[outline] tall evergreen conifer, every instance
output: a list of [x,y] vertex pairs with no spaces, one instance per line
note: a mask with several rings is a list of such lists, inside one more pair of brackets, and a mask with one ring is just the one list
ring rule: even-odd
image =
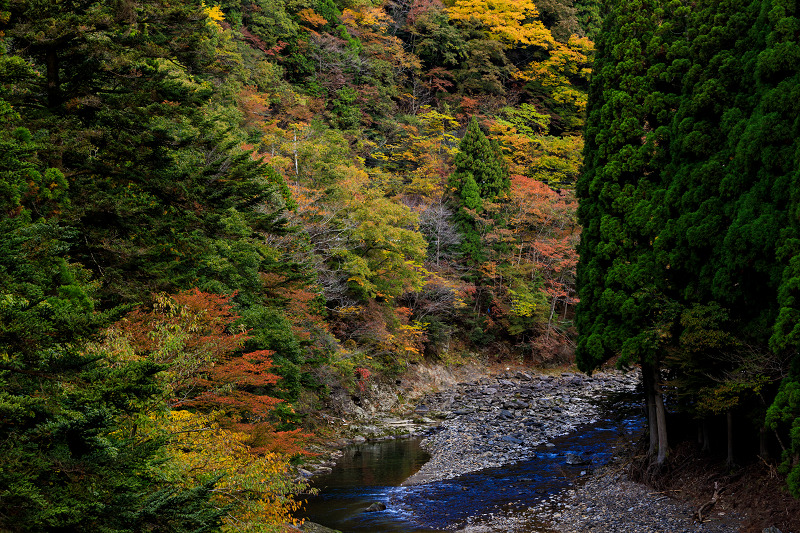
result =
[[664,39],[670,35],[669,27],[660,26],[660,2],[656,0],[623,0],[616,3],[606,20],[598,45],[591,90],[585,153],[585,168],[576,189],[580,202],[578,214],[584,227],[579,248],[578,287],[580,302],[577,312],[578,339],[577,362],[582,370],[591,371],[613,356],[622,355],[622,362],[642,362],[650,410],[651,454],[658,448],[658,462],[663,462],[667,450],[665,417],[658,377],[658,370],[667,336],[675,317],[674,303],[665,290],[662,268],[653,250],[654,237],[663,219],[660,203],[660,166],[665,157],[669,138],[664,125],[670,117],[671,87],[660,82],[664,66]]
[[476,262],[480,262],[484,256],[480,234],[477,230],[475,216],[481,212],[485,203],[492,202],[510,189],[510,181],[508,167],[498,146],[490,141],[481,130],[475,117],[469,123],[466,133],[459,144],[459,150],[455,157],[455,169],[448,182],[454,194],[458,209],[457,219],[464,235],[462,243],[462,251]]
[[[204,531],[219,525],[221,512],[209,503],[212,484],[185,491],[155,475],[155,466],[163,459],[162,440],[135,435],[136,423],[159,390],[155,377],[160,368],[149,361],[133,361],[111,365],[105,359],[86,355],[83,348],[111,318],[108,313],[98,312],[87,270],[68,260],[69,242],[76,231],[64,226],[58,215],[69,207],[68,184],[61,171],[44,165],[36,155],[43,150],[5,99],[7,92],[0,89],[0,235],[0,368],[0,531]],[[24,81],[31,73],[26,62],[5,53],[5,43],[0,41],[0,71]]]

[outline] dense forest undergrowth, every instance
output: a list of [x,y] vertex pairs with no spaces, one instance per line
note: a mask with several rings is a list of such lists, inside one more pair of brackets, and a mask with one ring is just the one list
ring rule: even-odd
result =
[[[422,360],[455,365],[478,357],[545,365],[577,362],[587,370],[621,353],[623,362],[641,362],[648,375],[654,435],[660,435],[663,406],[689,413],[707,435],[720,416],[761,430],[763,452],[784,453],[784,471],[797,491],[798,391],[789,363],[796,352],[795,271],[798,114],[786,113],[797,105],[797,5],[779,0],[689,9],[681,2],[562,0],[226,0],[219,3],[117,0],[111,2],[0,0],[0,452],[0,529],[13,531],[280,530],[295,508],[290,460],[302,455],[309,422],[335,387],[357,394],[374,379],[395,377]],[[580,216],[583,227],[580,332],[574,328]],[[726,164],[751,180],[743,185],[725,177]],[[739,240],[728,228],[753,228]],[[751,14],[757,29],[739,32]],[[665,435],[651,451],[666,451]]]

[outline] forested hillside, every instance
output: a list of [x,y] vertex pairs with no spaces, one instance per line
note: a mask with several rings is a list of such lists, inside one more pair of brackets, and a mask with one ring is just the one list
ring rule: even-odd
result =
[[650,452],[656,464],[664,464],[671,444],[687,436],[678,425],[668,425],[668,416],[678,414],[694,423],[703,448],[727,449],[728,463],[780,456],[791,493],[800,497],[800,376],[798,304],[798,185],[800,181],[800,5],[795,1],[757,0],[740,2],[625,0],[615,3],[599,35],[588,113],[585,169],[577,185],[583,231],[580,247],[577,362],[586,371],[617,355],[624,362],[642,364],[650,414]]
[[358,395],[369,380],[392,380],[421,360],[450,364],[476,359],[577,365],[588,372],[611,360],[642,366],[650,417],[650,452],[657,466],[666,463],[671,445],[694,423],[703,448],[727,449],[729,461],[778,457],[792,493],[800,496],[800,398],[799,317],[800,7],[795,0],[538,0],[186,0],[0,0],[0,531],[280,531],[297,506],[292,496],[305,488],[289,471],[334,388]]
[[570,360],[578,231],[572,187],[579,173],[588,83],[600,12],[595,2],[508,0],[404,1],[356,0],[232,0],[220,2],[0,0],[0,457],[0,529],[7,531],[279,530],[295,507],[291,495],[304,488],[288,472],[288,461],[302,451],[303,427],[334,386],[358,391],[364,380],[397,374],[419,360],[453,361],[486,355],[538,362]]

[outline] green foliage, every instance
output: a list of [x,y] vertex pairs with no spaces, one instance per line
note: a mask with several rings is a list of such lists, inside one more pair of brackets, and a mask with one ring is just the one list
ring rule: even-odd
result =
[[380,196],[367,199],[349,216],[355,227],[349,236],[352,241],[350,252],[343,254],[342,270],[348,274],[348,282],[353,289],[363,297],[394,298],[408,291],[420,290],[422,283],[422,274],[420,270],[420,263],[424,258],[427,245],[418,230],[418,223],[416,215],[406,208]]
[[779,391],[767,412],[766,425],[772,429],[782,429],[789,426],[790,448],[784,451],[782,467],[783,473],[787,474],[787,482],[790,492],[796,497],[800,497],[800,466],[796,460],[800,451],[800,382],[796,378],[796,373],[782,381]]
[[491,202],[509,191],[510,185],[508,167],[498,145],[487,138],[481,130],[477,121],[474,117],[470,122],[466,132],[460,143],[455,158],[455,169],[447,181],[455,197],[455,204],[458,209],[456,218],[463,234],[462,251],[478,263],[483,256],[479,235],[476,228],[476,217],[483,209],[484,202]]
[[576,16],[583,31],[583,34],[594,40],[595,40],[599,33],[603,24],[605,3],[600,0],[576,0],[573,2],[576,12]]
[[278,384],[274,396],[292,401],[297,399],[300,393],[301,367],[303,363],[303,350],[292,330],[292,325],[280,310],[259,305],[254,305],[241,310],[242,323],[249,329],[250,337],[246,345],[249,350],[267,349],[275,352],[273,359],[275,367],[273,371],[282,378]]
[[[700,418],[725,413],[749,417],[757,426],[764,422],[793,443],[783,459],[791,492],[798,493],[796,392],[798,252],[797,229],[798,97],[800,34],[795,3],[760,0],[745,2],[645,2],[617,2],[607,15],[599,43],[588,118],[585,169],[578,183],[584,229],[581,244],[578,364],[590,370],[617,353],[626,361],[661,355],[668,368],[680,407]],[[788,374],[763,418],[780,379]]]
[[6,531],[91,530],[104,531],[135,531],[157,526],[173,532],[211,528],[220,521],[220,511],[208,502],[212,484],[189,492],[165,483],[156,471],[163,458],[163,436],[141,439],[136,436],[137,419],[161,392],[154,375],[162,368],[151,362],[133,362],[111,366],[104,355],[87,355],[82,347],[111,316],[97,311],[92,295],[97,286],[87,282],[87,271],[64,260],[67,233],[52,220],[30,221],[31,214],[25,211],[14,216],[0,215],[0,226],[5,237],[0,245],[0,437],[5,466],[0,471],[0,528]]
[[533,137],[541,133],[546,133],[550,122],[550,116],[539,112],[536,107],[530,104],[524,103],[517,107],[505,107],[501,111],[506,119],[499,122],[514,126],[519,133]]
[[597,367],[614,355],[624,353],[627,361],[648,360],[666,345],[675,318],[674,299],[662,282],[659,259],[650,245],[661,226],[663,214],[659,207],[659,166],[668,152],[669,140],[659,126],[669,119],[670,86],[658,86],[651,73],[660,67],[660,57],[644,53],[661,47],[662,35],[669,35],[666,29],[658,25],[655,13],[657,2],[618,2],[605,21],[594,68],[597,73],[592,82],[585,152],[585,167],[576,188],[580,201],[578,215],[584,228],[579,249],[578,281],[580,302],[577,317],[579,336],[576,355],[579,367],[587,371]]
[[[195,326],[160,324],[147,334],[166,343],[163,354],[173,366],[167,370],[139,354],[114,362],[96,336],[126,308],[160,302],[191,287],[232,298],[241,321],[227,333],[248,336],[247,350],[271,351],[279,381],[236,390],[271,394],[286,400],[272,415],[284,429],[303,420],[290,404],[319,386],[320,366],[352,349],[362,362],[396,373],[436,343],[464,350],[527,334],[541,322],[549,301],[529,258],[506,280],[493,278],[490,292],[454,279],[459,275],[485,281],[479,262],[490,256],[505,265],[511,256],[511,214],[500,207],[509,197],[510,172],[498,142],[487,138],[473,119],[459,145],[456,134],[471,114],[521,133],[537,148],[513,154],[535,160],[530,175],[569,184],[575,173],[576,141],[539,137],[550,125],[579,124],[580,109],[570,101],[588,70],[568,44],[575,14],[562,2],[508,2],[449,5],[424,1],[409,5],[321,0],[224,0],[220,2],[4,2],[0,0],[0,269],[0,366],[3,451],[13,469],[2,472],[3,530],[214,530],[225,510],[208,504],[220,492],[212,474],[185,480],[173,463],[179,452],[164,453],[165,429],[145,432],[143,421],[177,390],[165,377],[194,369],[208,358],[190,345]],[[468,310],[484,308],[497,296],[503,316],[490,318]],[[420,297],[431,310],[431,321],[404,304]],[[559,83],[535,83],[521,74],[541,70]],[[446,289],[420,294],[440,275]],[[445,206],[448,184],[453,216]],[[452,218],[465,235],[459,240]],[[466,261],[453,252],[460,245]]]

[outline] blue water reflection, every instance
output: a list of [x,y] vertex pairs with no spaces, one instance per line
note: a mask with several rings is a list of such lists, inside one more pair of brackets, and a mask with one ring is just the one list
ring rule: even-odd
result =
[[[415,486],[399,487],[401,482],[422,466],[428,457],[419,449],[417,440],[394,441],[356,446],[348,450],[332,473],[317,482],[321,493],[309,501],[305,508],[305,517],[317,523],[349,533],[421,533],[458,529],[468,518],[517,509],[527,509],[548,496],[568,486],[590,469],[606,463],[611,458],[615,447],[635,438],[643,428],[643,418],[629,412],[624,416],[610,415],[594,424],[585,426],[570,434],[553,440],[554,447],[542,446],[536,449],[535,457],[517,464],[470,473],[454,479]],[[591,465],[566,465],[565,455],[569,452],[591,458]],[[387,507],[386,511],[364,512],[372,502],[383,502]]]

